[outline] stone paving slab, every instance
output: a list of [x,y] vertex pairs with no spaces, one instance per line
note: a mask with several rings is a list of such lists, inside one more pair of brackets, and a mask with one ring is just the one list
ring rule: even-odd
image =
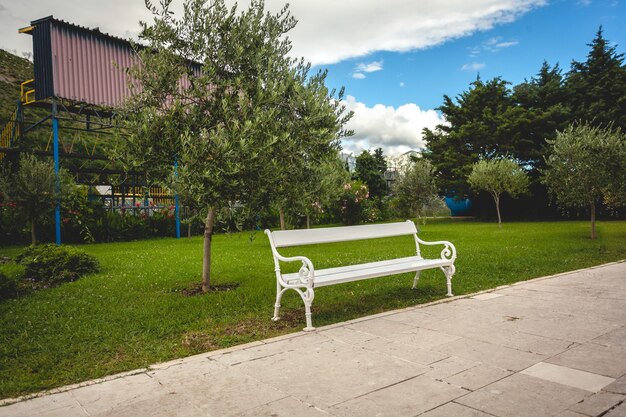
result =
[[626,417],[626,261],[529,281],[478,293],[385,313],[324,327],[312,333],[297,333],[155,365],[148,368],[57,389],[30,399],[3,400],[0,404],[0,417],[217,416],[221,417],[282,416],[324,417],[365,416],[485,417],[530,416],[580,417],[585,416]]

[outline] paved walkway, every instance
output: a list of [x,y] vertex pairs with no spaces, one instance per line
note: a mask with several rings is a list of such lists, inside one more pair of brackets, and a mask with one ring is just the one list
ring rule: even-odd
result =
[[1,407],[0,416],[134,416],[311,416],[423,416],[427,417],[544,416],[626,416],[626,261],[523,283],[472,296],[388,313],[318,329],[312,333],[299,333],[158,365],[146,370],[61,389],[55,393]]

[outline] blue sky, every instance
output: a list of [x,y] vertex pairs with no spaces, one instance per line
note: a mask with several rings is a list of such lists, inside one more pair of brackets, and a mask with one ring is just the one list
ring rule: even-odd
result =
[[[618,44],[618,51],[626,52],[626,6],[616,1],[596,1],[586,5],[581,3],[561,0],[529,12],[514,22],[500,25],[491,30],[478,33],[423,50],[408,52],[380,52],[330,65],[324,66],[329,69],[328,86],[346,86],[346,92],[369,106],[381,103],[396,107],[412,101],[425,109],[435,108],[441,104],[443,95],[447,94],[453,97],[467,88],[478,74],[485,80],[500,76],[514,84],[519,83],[537,73],[544,60],[553,65],[558,62],[564,70],[568,70],[572,59],[584,61],[589,50],[587,45],[594,37],[599,26],[603,26],[605,38]],[[381,63],[381,70],[364,74],[367,78],[357,79],[352,77],[358,64]],[[464,65],[470,66],[477,63],[479,69],[462,69]]]
[[[618,45],[618,52],[626,52],[626,0],[291,0],[290,9],[299,22],[289,35],[293,42],[293,55],[304,57],[319,68],[328,68],[327,86],[332,87],[346,86],[346,106],[356,114],[348,126],[357,134],[342,143],[346,151],[358,153],[363,149],[383,147],[389,155],[425,147],[421,134],[422,127],[432,127],[445,120],[434,109],[440,105],[444,94],[454,97],[466,89],[479,73],[484,80],[499,76],[515,84],[536,74],[545,59],[552,65],[558,62],[566,72],[572,59],[585,60],[588,46],[600,25],[604,28],[605,38]],[[66,0],[59,2],[44,0],[0,0],[0,47],[20,53],[31,50],[30,36],[17,34],[17,29],[36,19],[50,15],[87,27],[98,27],[104,32],[127,38],[135,37],[139,29],[138,20],[150,20],[141,0]],[[265,0],[268,10],[278,11],[286,0]],[[239,0],[240,6],[245,7],[248,0]],[[175,10],[180,10],[180,1],[175,1]]]

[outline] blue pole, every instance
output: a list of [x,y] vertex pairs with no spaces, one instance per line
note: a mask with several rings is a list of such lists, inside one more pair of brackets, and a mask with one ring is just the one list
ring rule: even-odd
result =
[[[179,201],[179,197],[177,193],[176,192],[174,197],[175,201],[175,210],[176,232],[176,239],[180,239],[181,235],[180,230],[180,218]],[[178,163],[176,158],[174,161],[174,173],[176,179],[178,176]]]
[[54,171],[55,175],[55,196],[56,200],[55,209],[55,242],[57,245],[61,244],[61,213],[60,214],[61,207],[59,194],[60,190],[59,163],[59,125],[57,115],[57,109],[56,102],[53,101],[52,111],[53,145]]

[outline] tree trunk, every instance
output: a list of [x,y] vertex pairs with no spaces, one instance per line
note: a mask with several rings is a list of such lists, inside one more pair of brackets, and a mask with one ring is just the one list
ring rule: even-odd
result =
[[36,245],[37,244],[36,233],[36,228],[35,221],[32,217],[30,221],[31,223],[31,243],[32,245]]
[[499,228],[503,227],[502,226],[501,216],[499,204],[500,201],[499,196],[495,196],[494,194],[494,199],[496,206],[497,211],[498,221]]
[[280,225],[281,230],[286,230],[285,219],[285,215],[284,210],[282,207],[279,209]]
[[310,229],[310,216],[308,213],[306,216],[306,225],[307,229]]
[[191,220],[188,224],[187,231],[187,237],[190,238],[191,238],[192,234],[192,224]]
[[596,239],[596,230],[595,226],[596,218],[596,210],[595,201],[592,201],[590,209],[591,209],[591,239]]
[[215,207],[209,207],[204,229],[203,258],[202,281],[202,292],[205,293],[207,292],[210,286],[210,277],[211,255],[211,247],[214,221],[215,217]]

